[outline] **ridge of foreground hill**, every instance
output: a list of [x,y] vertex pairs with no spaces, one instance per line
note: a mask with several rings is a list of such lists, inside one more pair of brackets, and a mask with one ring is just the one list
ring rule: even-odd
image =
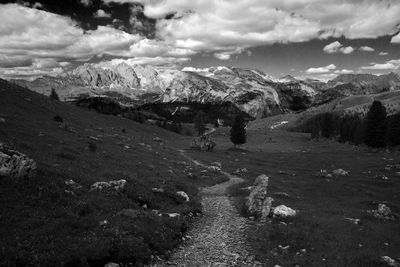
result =
[[[109,261],[126,262],[140,267],[155,255],[166,254],[179,243],[193,216],[201,211],[197,187],[224,181],[224,177],[213,174],[212,178],[175,152],[177,147],[186,147],[189,140],[174,133],[149,125],[137,123],[121,117],[100,114],[57,101],[0,79],[0,141],[27,155],[37,162],[38,168],[36,177],[25,180],[11,180],[6,177],[0,177],[0,266],[102,266]],[[92,184],[99,181],[106,181],[124,179],[128,182],[123,192],[108,193],[89,191]],[[190,201],[186,201],[175,192],[184,191],[189,195]],[[180,216],[170,217],[168,213],[179,213]],[[73,180],[77,186],[70,187],[69,180]],[[161,189],[157,193],[153,188]]]

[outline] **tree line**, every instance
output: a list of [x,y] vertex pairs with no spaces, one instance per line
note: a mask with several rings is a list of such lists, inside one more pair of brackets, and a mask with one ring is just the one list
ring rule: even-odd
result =
[[341,115],[337,113],[324,113],[316,115],[309,119],[304,124],[292,130],[297,130],[310,133],[313,139],[317,139],[322,137],[336,140],[340,142],[349,142],[357,145],[361,144],[365,144],[370,147],[378,148],[387,147],[392,148],[400,145],[400,112],[394,115],[388,116],[384,105],[379,101],[374,101],[370,107],[365,117],[355,114],[345,115]]

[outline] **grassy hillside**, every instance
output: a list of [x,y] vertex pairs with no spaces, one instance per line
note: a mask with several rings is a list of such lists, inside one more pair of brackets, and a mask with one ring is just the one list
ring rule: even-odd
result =
[[[7,144],[35,160],[39,166],[36,178],[19,181],[13,181],[6,177],[0,177],[0,265],[81,266],[101,266],[110,261],[130,263],[140,266],[155,255],[166,254],[179,243],[193,216],[201,210],[197,194],[199,186],[213,184],[225,178],[217,176],[207,176],[176,152],[176,147],[187,147],[190,139],[150,125],[136,123],[121,117],[100,114],[57,101],[0,80],[0,118],[5,119],[0,125],[0,142]],[[92,184],[99,181],[106,181],[127,179],[126,189],[121,192],[103,192],[89,191]],[[190,196],[189,203],[177,195],[176,191],[184,191]],[[79,184],[80,188],[65,184],[70,179]],[[180,213],[178,217],[169,217],[167,213]],[[164,192],[154,192],[153,188],[162,188]]]

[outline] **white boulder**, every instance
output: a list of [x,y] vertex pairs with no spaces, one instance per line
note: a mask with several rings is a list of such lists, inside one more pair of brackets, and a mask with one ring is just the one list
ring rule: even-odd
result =
[[333,175],[338,176],[348,176],[349,174],[349,172],[340,168],[338,169],[333,171]]
[[189,202],[190,200],[190,199],[187,193],[183,191],[178,191],[175,193],[185,199],[185,202]]
[[282,217],[284,218],[288,217],[292,217],[296,215],[296,211],[292,209],[291,208],[284,205],[280,205],[276,207],[275,207],[273,211],[273,215],[278,217]]

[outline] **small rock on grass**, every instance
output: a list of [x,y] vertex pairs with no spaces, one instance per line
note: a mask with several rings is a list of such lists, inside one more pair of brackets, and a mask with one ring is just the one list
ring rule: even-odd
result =
[[107,190],[111,189],[117,191],[121,191],[125,188],[127,181],[124,179],[120,179],[122,180],[114,180],[107,182],[97,182],[92,185],[90,191],[96,191],[96,190],[100,191]]
[[400,263],[397,263],[395,260],[388,256],[382,256],[381,259],[384,262],[389,266],[394,267],[399,267],[400,265]]
[[185,199],[186,202],[189,202],[190,200],[190,199],[187,193],[183,191],[178,191],[175,193]]
[[275,207],[273,211],[273,215],[278,217],[282,217],[284,218],[288,217],[292,217],[296,215],[296,211],[292,209],[291,208],[284,205],[280,205],[276,207]]
[[106,267],[119,267],[120,265],[116,263],[112,262],[110,262],[105,265],[103,266]]

